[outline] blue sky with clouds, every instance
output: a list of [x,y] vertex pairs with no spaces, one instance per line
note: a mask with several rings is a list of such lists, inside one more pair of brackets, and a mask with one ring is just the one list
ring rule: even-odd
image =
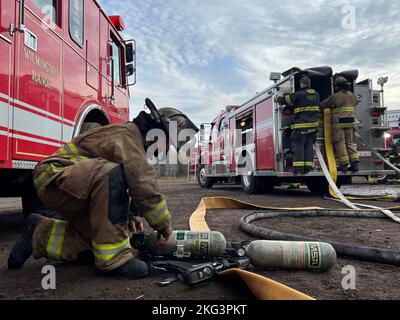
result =
[[[396,0],[316,0],[276,1],[254,0],[249,1],[239,0],[100,0],[100,3],[108,15],[117,14],[122,15],[126,23],[125,38],[134,38],[137,42],[137,85],[132,89],[131,114],[135,115],[143,109],[144,99],[149,96],[158,107],[175,107],[183,110],[197,123],[211,121],[227,104],[241,104],[271,84],[268,78],[270,71],[282,72],[294,66],[306,68],[324,65],[331,65],[335,72],[356,68],[360,70],[360,80],[372,78],[376,87],[376,80],[382,76],[390,76],[385,97],[387,106],[400,108],[400,2]],[[355,28],[343,29],[342,23],[347,17],[349,5],[355,8]]]

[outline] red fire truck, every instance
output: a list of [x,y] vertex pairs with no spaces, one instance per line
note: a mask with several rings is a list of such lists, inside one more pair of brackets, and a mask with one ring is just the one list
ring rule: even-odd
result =
[[96,0],[0,0],[0,196],[12,197],[23,196],[24,211],[28,211],[34,197],[31,181],[31,171],[39,161],[79,134],[91,128],[117,122],[127,121],[129,114],[129,86],[135,84],[135,77],[129,84],[128,77],[135,75],[135,40],[124,41],[120,33],[124,28],[124,22],[120,16],[107,16]]
[[[361,157],[360,172],[340,174],[338,184],[351,183],[352,176],[378,176],[386,173],[382,161],[374,156],[372,150],[367,149],[367,145],[372,146],[376,151],[385,152],[384,143],[384,132],[389,128],[384,116],[386,108],[381,104],[383,91],[373,90],[371,79],[356,83],[358,75],[357,70],[333,74],[333,70],[329,67],[318,67],[304,70],[293,68],[281,74],[275,73],[271,74],[271,80],[275,81],[274,85],[259,93],[241,106],[229,106],[215,118],[211,124],[202,124],[200,134],[200,150],[196,158],[197,175],[200,186],[210,189],[216,182],[228,182],[241,183],[246,193],[271,192],[275,186],[283,182],[304,182],[312,192],[320,193],[328,189],[327,182],[316,158],[315,160],[316,170],[306,175],[295,175],[291,174],[292,162],[292,155],[290,138],[293,115],[293,109],[289,106],[280,106],[274,102],[274,97],[297,91],[300,87],[299,82],[302,75],[306,74],[312,79],[312,87],[319,92],[322,101],[333,93],[333,81],[336,76],[341,75],[347,78],[352,84],[358,100],[357,113],[358,126],[357,130],[363,140],[358,142],[358,149]],[[324,147],[323,130],[320,130],[318,140],[322,150]]]

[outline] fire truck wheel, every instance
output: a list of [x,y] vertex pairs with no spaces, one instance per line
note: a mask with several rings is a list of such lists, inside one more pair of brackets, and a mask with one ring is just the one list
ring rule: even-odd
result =
[[325,195],[329,193],[329,185],[325,177],[315,177],[313,178],[307,179],[305,182],[308,188],[311,192],[312,193],[318,195]]
[[380,184],[385,184],[387,183],[389,179],[388,175],[384,175],[380,176],[377,176],[377,182]]
[[80,134],[84,133],[90,130],[101,127],[101,124],[100,124],[96,122],[84,122],[82,125],[80,132]]
[[265,194],[270,193],[273,191],[274,187],[274,182],[272,178],[264,177],[257,177],[253,175],[245,175],[241,176],[241,181],[244,192],[248,194]]
[[[325,195],[329,194],[329,184],[326,179],[325,177],[315,177],[313,178],[307,179],[305,182],[308,188],[313,194],[320,195]],[[336,183],[336,184],[339,189],[342,185],[346,184],[350,184],[353,182],[352,181],[351,177],[339,177]]]
[[206,176],[206,170],[204,165],[201,165],[198,170],[197,175],[199,185],[203,188],[210,189],[212,188],[215,182],[215,179],[207,177]]

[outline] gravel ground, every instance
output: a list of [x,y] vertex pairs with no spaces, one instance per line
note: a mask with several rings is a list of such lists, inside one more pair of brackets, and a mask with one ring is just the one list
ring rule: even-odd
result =
[[[255,299],[242,283],[234,284],[218,278],[190,289],[181,283],[175,283],[165,288],[158,287],[155,283],[163,278],[154,275],[142,280],[132,281],[123,281],[106,278],[96,272],[93,267],[59,263],[55,264],[57,275],[57,289],[48,291],[42,290],[41,283],[43,275],[41,271],[47,261],[29,259],[23,270],[11,271],[6,269],[7,256],[22,227],[23,222],[20,199],[0,199],[0,299],[115,299],[176,300]],[[254,270],[259,273],[319,299],[400,299],[400,281],[398,267],[339,258],[336,266],[328,272],[322,273],[299,271],[278,271]],[[324,218],[279,218],[266,221],[259,221],[258,225],[280,231],[315,237],[324,240],[333,240],[394,250],[399,250],[400,246],[399,226],[389,220],[382,219]],[[244,194],[239,186],[219,185],[210,190],[202,189],[196,184],[176,181],[160,181],[160,188],[167,198],[175,229],[188,229],[188,221],[191,214],[196,208],[202,197],[213,196],[231,197],[267,206],[284,207],[316,206],[334,208],[343,208],[341,204],[314,196],[305,189],[289,190],[284,186],[275,191],[272,195],[261,195],[249,196]],[[207,221],[211,229],[221,231],[227,239],[232,241],[251,240],[249,236],[239,230],[239,219],[249,211],[239,210],[210,210],[207,216]],[[397,185],[385,186],[357,185],[346,189],[354,194],[369,192],[373,189],[379,192],[391,193],[400,191]],[[356,290],[346,290],[342,289],[342,268],[349,265],[356,269]],[[377,202],[368,202],[382,207],[393,206],[393,203]]]

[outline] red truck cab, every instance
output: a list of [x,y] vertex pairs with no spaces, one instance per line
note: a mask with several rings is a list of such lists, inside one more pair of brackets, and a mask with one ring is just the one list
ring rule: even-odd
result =
[[129,88],[135,81],[129,82],[129,77],[135,73],[135,41],[125,41],[119,32],[125,27],[122,18],[117,16],[108,17],[96,0],[0,0],[0,187],[0,196],[23,196],[23,203],[27,204],[32,196],[31,172],[38,162],[52,153],[81,133],[93,127],[127,121],[129,116]]

